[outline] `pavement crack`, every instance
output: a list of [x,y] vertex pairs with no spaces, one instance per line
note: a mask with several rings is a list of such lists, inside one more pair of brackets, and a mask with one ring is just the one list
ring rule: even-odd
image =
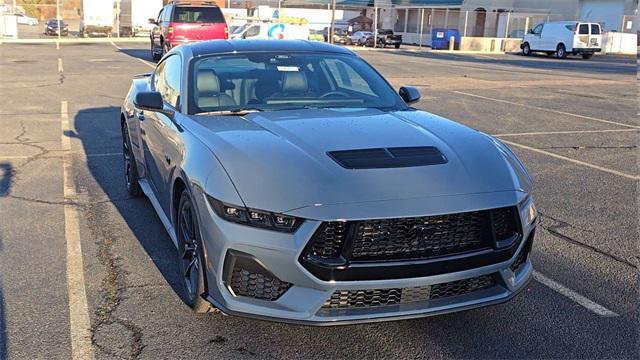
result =
[[90,228],[96,239],[96,245],[98,246],[97,255],[98,260],[106,268],[106,273],[101,282],[100,291],[102,298],[102,302],[95,311],[95,322],[92,327],[92,343],[97,345],[101,350],[111,354],[109,350],[98,344],[97,333],[101,328],[108,325],[117,324],[123,327],[130,333],[129,340],[129,348],[128,359],[135,359],[139,357],[145,346],[142,339],[143,335],[142,329],[131,320],[121,318],[116,315],[116,311],[123,300],[127,287],[127,277],[128,273],[123,267],[121,259],[114,251],[114,246],[117,242],[117,238],[111,234],[103,227],[97,223],[96,210],[95,204],[89,204],[85,213]]
[[569,236],[562,234],[559,230],[563,228],[573,228],[582,231],[585,230],[564,221],[539,212],[540,216],[556,223],[550,225],[546,225],[541,221],[541,227],[548,231],[554,237],[597,253],[622,264],[635,269],[639,268],[636,265],[629,261],[618,256],[597,248],[591,245],[584,243]]

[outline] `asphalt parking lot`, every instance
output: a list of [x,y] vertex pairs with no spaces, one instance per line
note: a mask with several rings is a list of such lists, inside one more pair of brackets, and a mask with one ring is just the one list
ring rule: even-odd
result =
[[[122,171],[119,109],[133,75],[153,69],[146,43],[66,44],[0,44],[0,97],[3,101],[0,117],[0,358],[68,358],[79,350],[71,335],[88,337],[89,348],[80,349],[99,358],[505,358],[636,358],[638,341],[638,132],[640,128],[635,57],[598,56],[589,61],[512,55],[463,55],[422,53],[404,50],[366,51],[359,52],[395,86],[412,85],[419,88],[424,96],[418,107],[496,136],[508,143],[535,177],[535,194],[541,217],[533,252],[536,280],[518,297],[503,305],[417,320],[325,328],[288,325],[213,314],[195,315],[179,299],[180,286],[176,250],[147,199],[127,197]],[[77,327],[88,314],[90,323]],[[85,291],[86,305],[77,301]]]

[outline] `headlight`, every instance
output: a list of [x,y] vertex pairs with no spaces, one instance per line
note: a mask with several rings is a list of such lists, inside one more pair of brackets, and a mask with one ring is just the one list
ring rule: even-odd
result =
[[538,215],[537,209],[533,200],[532,196],[527,196],[522,202],[520,206],[521,210],[521,215],[526,222],[526,225],[530,225],[534,223],[537,219]]
[[274,213],[267,211],[246,208],[242,206],[227,204],[208,196],[206,196],[212,208],[218,216],[228,221],[250,226],[262,228],[277,231],[291,233],[297,230],[302,223],[303,219],[282,214]]

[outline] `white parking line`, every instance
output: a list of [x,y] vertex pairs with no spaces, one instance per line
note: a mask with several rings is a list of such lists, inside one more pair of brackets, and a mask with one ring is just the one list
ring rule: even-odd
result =
[[574,163],[583,166],[615,175],[634,180],[639,180],[640,176],[629,174],[615,170],[588,163],[563,156],[554,153],[539,149],[505,140],[501,140],[506,144],[514,146],[527,150],[539,153],[559,159]]
[[[83,259],[79,226],[79,215],[76,207],[70,204],[64,204],[65,236],[67,247],[66,259],[67,263],[66,271],[69,302],[70,332],[72,351],[72,359],[76,360],[83,359],[94,359],[94,353],[91,340],[90,321],[83,269]],[[65,200],[77,200],[71,171],[72,163],[70,155],[71,145],[69,134],[71,130],[68,113],[68,101],[61,101],[61,110],[60,114],[62,131],[61,138],[62,149],[66,152],[63,158],[63,192]]]
[[531,105],[513,102],[501,99],[498,99],[484,96],[458,91],[452,91],[455,93],[467,96],[472,97],[498,102],[534,109],[542,111],[580,118],[593,121],[610,124],[637,129],[640,129],[640,126],[623,123],[586,116],[577,114],[560,111]]
[[[73,156],[94,157],[105,157],[118,156],[122,156],[122,152],[116,152],[114,153],[96,153],[92,154],[78,153],[69,153]],[[0,155],[0,160],[12,160],[29,159],[34,157],[34,155],[18,155],[14,156],[6,155],[8,156]],[[67,153],[67,151],[58,151],[62,153],[59,155],[52,154],[42,158],[48,159],[51,158],[56,158],[64,156],[64,153]],[[51,150],[54,151],[56,150]]]
[[604,317],[616,317],[620,315],[594,302],[570,289],[545,276],[534,270],[533,275],[535,280],[580,305],[592,312]]
[[58,72],[61,73],[64,71],[63,66],[63,62],[61,58],[58,58]]
[[605,130],[587,130],[565,131],[561,131],[539,132],[517,133],[491,134],[492,136],[499,137],[511,137],[522,136],[545,135],[573,134],[601,133],[618,132],[635,132],[640,131],[639,129],[609,129]]
[[[136,59],[143,63],[144,64],[154,69],[155,69],[156,65],[152,63],[142,59],[136,57]],[[120,47],[112,41],[110,41],[110,42],[116,49],[121,50],[123,49]]]

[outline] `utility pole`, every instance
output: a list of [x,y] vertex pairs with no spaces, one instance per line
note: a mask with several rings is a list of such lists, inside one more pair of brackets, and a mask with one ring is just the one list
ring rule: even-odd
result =
[[378,29],[378,8],[374,6],[374,20],[373,39],[373,43],[375,49],[377,47]]
[[329,37],[329,43],[333,43],[334,32],[335,22],[335,16],[336,4],[336,0],[332,0],[332,8],[331,21]]

